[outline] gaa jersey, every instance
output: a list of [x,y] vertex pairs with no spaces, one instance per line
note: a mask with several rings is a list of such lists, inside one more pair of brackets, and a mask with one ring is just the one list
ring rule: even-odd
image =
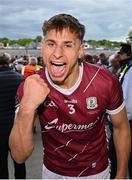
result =
[[124,106],[123,103],[122,90],[118,79],[114,76],[107,70],[97,66],[86,63],[82,63],[80,67],[80,73],[79,77],[77,81],[73,87],[69,89],[65,89],[61,88],[53,83],[49,77],[47,69],[40,70],[39,74],[44,80],[48,85],[50,89],[50,93],[45,101],[40,106],[38,109],[38,113],[40,118],[43,146],[44,146],[44,151],[43,162],[47,169],[57,174],[65,176],[77,177],[94,175],[101,172],[106,169],[109,163],[108,160],[108,142],[106,134],[105,125],[105,114],[107,110],[109,113],[114,114],[118,113]]

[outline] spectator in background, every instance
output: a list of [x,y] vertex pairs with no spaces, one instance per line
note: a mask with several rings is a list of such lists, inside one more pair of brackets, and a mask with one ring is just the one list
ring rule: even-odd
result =
[[99,60],[99,59],[98,55],[93,55],[93,60],[94,64],[97,64]]
[[25,65],[25,62],[22,57],[18,59],[17,58],[13,65],[13,69],[17,72],[21,74],[22,70],[22,69]]
[[96,63],[99,65],[103,65],[107,67],[109,65],[108,58],[107,58],[105,53],[100,53],[99,56],[99,61]]
[[36,69],[37,62],[37,58],[33,56],[31,56],[30,58],[29,56],[29,61],[28,65],[22,67],[21,73],[24,77],[25,78],[26,78],[31,75],[35,73]]
[[[12,70],[9,66],[9,59],[10,61],[8,54],[4,53],[0,53],[0,179],[7,179],[9,178],[8,165],[8,157],[9,147],[8,142],[10,133],[14,122],[15,110],[15,98],[18,86],[22,82],[23,78],[20,74]],[[19,164],[17,164],[13,159],[14,165],[14,173],[15,179],[25,179],[26,177],[26,172],[25,163]]]
[[44,57],[41,56],[37,57],[38,63],[37,64],[41,66],[43,66],[43,58]]
[[[121,44],[121,47],[119,53],[118,51],[119,57],[119,63],[121,68],[120,73],[119,79],[122,85],[123,93],[124,98],[126,106],[127,114],[130,126],[131,132],[131,137],[132,135],[132,97],[131,99],[132,95],[132,57],[131,46],[128,44]],[[111,136],[110,143],[110,158],[112,166],[111,173],[111,178],[115,178],[116,174],[117,167],[116,160],[116,156],[115,149],[113,141],[113,136]],[[132,179],[132,150],[131,148],[131,153],[130,155],[128,168],[129,172],[129,178]]]
[[[128,118],[130,126],[131,132],[131,137],[132,135],[132,56],[131,45],[127,44],[123,44],[122,43],[121,48],[119,52],[120,60],[119,62],[121,67],[121,71],[119,79],[122,85],[123,90],[123,94],[125,101],[127,113]],[[132,179],[132,148],[131,151],[129,162],[128,168],[129,170],[129,178]]]
[[89,63],[94,64],[93,59],[93,57],[91,56],[92,55],[86,54],[82,57],[83,60]]
[[116,54],[111,54],[113,55],[109,56],[108,62],[109,60],[109,66],[107,67],[111,72],[117,76],[118,76],[119,71],[120,67],[119,60],[119,54],[118,53],[114,53]]
[[36,67],[36,71],[41,70],[39,69],[43,68],[43,59],[40,55],[38,58],[37,56],[37,63],[35,67]]

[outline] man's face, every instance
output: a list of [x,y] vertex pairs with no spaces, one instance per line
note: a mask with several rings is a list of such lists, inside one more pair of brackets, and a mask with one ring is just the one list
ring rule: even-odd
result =
[[34,66],[36,66],[36,63],[37,65],[35,58],[34,60],[32,57],[31,62],[30,64]]
[[113,67],[118,67],[119,65],[119,61],[120,59],[118,54],[117,53],[113,59],[112,59],[111,63]]
[[120,52],[119,55],[119,59],[120,61],[124,60],[128,58],[127,54],[123,52]]
[[79,74],[78,57],[80,57],[83,53],[83,46],[81,42],[76,36],[75,34],[70,32],[68,29],[64,29],[61,31],[57,31],[53,29],[53,30],[48,31],[42,43],[42,53],[44,64],[47,67],[49,75],[52,81],[57,84],[65,88],[69,88],[70,87],[75,83],[77,79]]

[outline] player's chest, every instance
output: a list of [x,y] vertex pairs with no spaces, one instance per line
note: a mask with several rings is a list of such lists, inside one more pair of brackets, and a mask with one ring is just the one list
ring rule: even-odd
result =
[[68,96],[60,94],[53,96],[52,97],[47,104],[45,102],[45,108],[44,115],[48,117],[51,116],[50,118],[51,120],[51,117],[55,117],[62,119],[62,120],[71,121],[71,119],[77,121],[77,120],[83,123],[85,122],[92,121],[90,122],[95,121],[101,117],[104,112],[104,111],[106,104],[105,100],[103,99],[99,96],[96,95],[98,94],[90,94],[84,95],[83,93],[78,96],[77,94],[70,95]]

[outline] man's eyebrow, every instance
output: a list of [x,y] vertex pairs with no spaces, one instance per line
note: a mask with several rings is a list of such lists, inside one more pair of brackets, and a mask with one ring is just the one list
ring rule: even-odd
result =
[[46,39],[45,42],[56,42],[54,40],[50,39]]
[[[67,41],[62,42],[65,44],[75,44],[75,42],[69,40]],[[44,41],[47,42],[51,42],[56,43],[55,40],[51,39],[47,39],[47,40]]]
[[71,41],[64,41],[65,44],[70,43],[74,43]]
[[71,41],[64,41],[64,44],[70,44],[75,45],[75,42]]

